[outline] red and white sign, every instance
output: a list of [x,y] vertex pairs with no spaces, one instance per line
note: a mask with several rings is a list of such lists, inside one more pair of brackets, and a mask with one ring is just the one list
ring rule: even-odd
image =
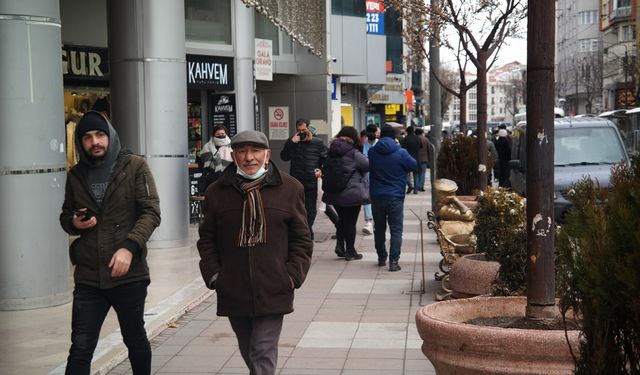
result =
[[268,107],[269,119],[269,140],[285,140],[289,138],[289,107],[283,106],[279,106],[277,107]]
[[383,0],[367,0],[366,3],[366,12],[379,13],[383,13],[384,11],[384,4]]
[[272,41],[267,39],[255,39],[255,80],[261,80],[272,81],[273,77],[273,69],[272,46]]

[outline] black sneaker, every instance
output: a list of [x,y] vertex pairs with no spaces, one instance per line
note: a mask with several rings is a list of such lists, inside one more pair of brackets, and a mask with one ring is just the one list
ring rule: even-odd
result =
[[383,267],[386,266],[386,258],[379,258],[378,261],[378,265],[379,267]]
[[337,245],[336,246],[334,252],[338,257],[343,258],[345,257],[346,253],[343,246]]
[[355,260],[359,260],[363,258],[363,255],[354,251],[355,252],[347,252],[345,255],[345,260],[348,261]]
[[397,261],[391,261],[389,265],[389,271],[392,272],[398,271],[402,269],[401,268]]

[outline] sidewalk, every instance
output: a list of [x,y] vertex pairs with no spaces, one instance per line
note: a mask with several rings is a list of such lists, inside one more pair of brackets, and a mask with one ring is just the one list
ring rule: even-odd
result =
[[[286,316],[279,348],[279,375],[334,375],[402,375],[435,374],[433,367],[420,350],[422,342],[417,333],[414,316],[420,306],[434,302],[439,285],[433,278],[440,256],[434,233],[428,230],[424,231],[426,294],[411,293],[420,289],[422,276],[419,221],[410,210],[425,217],[425,211],[430,208],[431,195],[427,192],[416,195],[408,195],[405,204],[403,244],[399,272],[389,272],[387,267],[377,267],[377,256],[374,249],[373,235],[364,236],[360,233],[356,240],[357,249],[364,254],[363,260],[347,262],[336,257],[333,251],[335,242],[329,238],[334,228],[324,214],[319,212],[315,227],[316,240],[327,240],[315,243],[312,266],[306,282],[296,293],[295,312]],[[176,326],[168,328],[152,340],[153,356],[153,372],[160,374],[249,374],[239,353],[235,337],[226,318],[216,316],[216,297],[212,295],[177,321]],[[114,375],[131,374],[130,363],[126,360],[108,373]]]

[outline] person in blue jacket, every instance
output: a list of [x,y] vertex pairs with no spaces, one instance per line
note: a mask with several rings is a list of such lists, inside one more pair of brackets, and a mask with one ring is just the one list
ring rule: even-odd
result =
[[[394,128],[385,124],[381,129],[380,140],[369,150],[368,155],[370,164],[370,194],[374,224],[374,236],[375,246],[378,257],[378,266],[386,266],[387,255],[389,259],[389,271],[398,271],[402,268],[398,265],[402,243],[403,221],[403,210],[405,194],[405,187],[407,183],[407,172],[416,170],[417,166],[416,160],[410,156],[406,149],[401,148],[397,142]],[[390,229],[390,247],[388,253],[385,246],[385,235],[387,223]]]

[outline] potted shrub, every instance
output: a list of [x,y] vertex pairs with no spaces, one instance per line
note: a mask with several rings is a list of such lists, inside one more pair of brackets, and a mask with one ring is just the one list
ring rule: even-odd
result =
[[478,207],[476,211],[474,233],[476,240],[478,254],[466,255],[454,263],[450,275],[450,284],[454,298],[470,297],[476,295],[488,294],[504,296],[523,296],[526,291],[526,260],[527,254],[526,243],[524,199],[518,195],[504,188],[493,188],[489,187],[486,193],[480,193],[477,199]]
[[603,188],[597,183],[585,178],[573,186],[570,199],[574,205],[559,233],[556,246],[558,275],[557,282],[561,311],[572,310],[581,317],[580,324],[582,338],[576,368],[576,374],[640,374],[640,278],[640,161],[636,156],[630,165],[622,164],[612,167],[611,187]]

